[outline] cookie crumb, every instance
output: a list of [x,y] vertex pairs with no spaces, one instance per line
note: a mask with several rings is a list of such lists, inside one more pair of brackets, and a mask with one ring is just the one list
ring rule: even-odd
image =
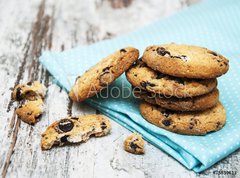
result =
[[144,152],[144,141],[142,137],[137,133],[133,133],[127,137],[124,142],[124,150],[131,153],[136,154],[144,154],[145,150]]
[[15,87],[12,93],[12,98],[14,101],[29,100],[31,101],[39,99],[39,98],[44,99],[46,94],[46,87],[38,81],[33,81],[35,82],[28,82],[24,84],[20,84]]
[[16,113],[21,120],[29,124],[34,124],[38,121],[42,114],[44,110],[44,103],[43,101],[46,95],[46,87],[38,81],[31,81],[24,84],[20,84],[15,87],[12,93],[12,100],[20,102],[20,104],[16,110]]
[[30,101],[27,100],[16,109],[16,113],[21,120],[31,125],[36,123],[39,119],[39,118],[42,114],[44,110],[44,104],[42,100],[43,99],[36,99],[38,100]]

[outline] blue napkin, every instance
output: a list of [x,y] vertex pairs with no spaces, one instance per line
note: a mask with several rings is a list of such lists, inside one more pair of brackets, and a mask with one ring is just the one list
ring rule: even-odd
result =
[[[193,6],[174,15],[156,22],[148,26],[120,37],[110,40],[103,41],[89,46],[82,46],[62,52],[44,52],[40,59],[40,61],[55,78],[60,85],[69,91],[74,82],[75,78],[101,59],[114,51],[126,46],[133,46],[139,49],[142,54],[146,46],[154,44],[171,43],[171,42],[197,45],[209,48],[225,56],[230,59],[230,71],[225,75],[219,78],[220,99],[227,111],[227,121],[226,125],[222,130],[203,136],[186,136],[169,132],[153,125],[144,120],[139,113],[138,105],[138,101],[132,97],[125,98],[130,92],[130,85],[127,81],[124,74],[105,90],[104,90],[101,97],[94,97],[86,101],[89,104],[99,110],[104,114],[130,130],[139,132],[148,141],[160,149],[169,154],[186,167],[196,172],[200,172],[206,169],[236,150],[240,147],[240,95],[238,91],[240,90],[240,81],[238,76],[240,75],[240,63],[239,59],[240,55],[240,0],[209,0]],[[107,99],[103,96],[109,95]],[[110,96],[111,91],[114,97]],[[120,93],[121,97],[117,97]]]

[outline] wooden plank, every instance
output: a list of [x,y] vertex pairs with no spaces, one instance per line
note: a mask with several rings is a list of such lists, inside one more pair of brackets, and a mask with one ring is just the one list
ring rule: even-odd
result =
[[[0,110],[1,116],[7,120],[0,123],[0,141],[2,145],[0,152],[0,167],[4,176],[13,177],[118,177],[218,177],[213,174],[213,170],[240,170],[239,160],[240,156],[239,150],[212,168],[199,175],[187,170],[172,158],[153,146],[147,143],[146,148],[146,154],[142,156],[131,155],[122,149],[122,141],[130,132],[116,123],[112,121],[113,127],[111,134],[100,139],[91,138],[87,143],[74,146],[55,148],[50,151],[41,151],[39,144],[41,134],[50,123],[68,115],[78,115],[95,113],[95,110],[83,104],[71,103],[65,91],[57,86],[54,81],[38,62],[38,58],[42,51],[46,49],[57,51],[71,48],[77,45],[84,45],[93,43],[100,40],[110,38],[146,25],[160,17],[168,15],[188,6],[197,0],[180,0],[166,1],[162,0],[138,1],[95,0],[81,2],[75,0],[63,1],[42,1],[34,0],[30,2],[11,0],[4,2],[5,7],[0,13],[0,21],[3,27],[0,31],[1,45],[0,62],[1,85],[0,90],[1,95]],[[17,104],[10,101],[10,88],[21,82],[30,80],[37,79],[45,83],[48,87],[48,94],[46,100],[46,112],[35,126],[30,126],[17,119],[14,115],[14,110]]]

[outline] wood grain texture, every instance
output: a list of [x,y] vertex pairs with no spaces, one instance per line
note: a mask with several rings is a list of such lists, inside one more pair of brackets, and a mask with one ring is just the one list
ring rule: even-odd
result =
[[[147,1],[141,0],[91,0],[87,1],[63,0],[56,1],[52,0],[42,1],[38,0],[26,1],[9,0],[0,2],[0,20],[1,24],[0,33],[0,84],[0,92],[1,96],[0,109],[1,118],[0,131],[0,169],[3,177],[79,177],[148,177],[185,177],[219,177],[212,172],[218,170],[227,170],[236,171],[240,170],[240,151],[236,152],[213,167],[200,174],[187,170],[171,157],[162,151],[147,143],[145,155],[138,156],[127,153],[122,149],[122,141],[130,132],[116,123],[112,121],[113,127],[111,134],[100,139],[93,138],[81,145],[55,148],[50,151],[41,151],[39,144],[41,134],[50,123],[68,115],[82,115],[96,112],[97,111],[83,104],[72,103],[65,91],[58,87],[47,71],[39,64],[38,59],[43,50],[62,51],[80,45],[91,44],[104,39],[108,39],[117,36],[148,24],[158,19],[171,14],[190,5],[199,0],[151,0]],[[37,79],[44,83],[48,89],[47,97],[45,101],[46,110],[41,119],[35,126],[30,126],[20,121],[15,115],[15,108],[19,105],[11,100],[11,89],[19,83]],[[239,173],[234,177],[239,177]]]

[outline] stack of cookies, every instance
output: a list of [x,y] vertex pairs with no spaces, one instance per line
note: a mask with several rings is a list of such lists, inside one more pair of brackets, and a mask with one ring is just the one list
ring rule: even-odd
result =
[[216,131],[222,128],[226,121],[226,116],[224,108],[219,101],[219,92],[217,88],[217,80],[216,78],[226,73],[229,68],[228,60],[223,56],[205,48],[190,45],[166,44],[165,45],[153,46],[147,47],[141,59],[136,62],[126,73],[127,79],[132,85],[135,96],[144,100],[140,105],[140,113],[147,121],[167,130],[181,134],[196,135],[203,135],[209,132]]

